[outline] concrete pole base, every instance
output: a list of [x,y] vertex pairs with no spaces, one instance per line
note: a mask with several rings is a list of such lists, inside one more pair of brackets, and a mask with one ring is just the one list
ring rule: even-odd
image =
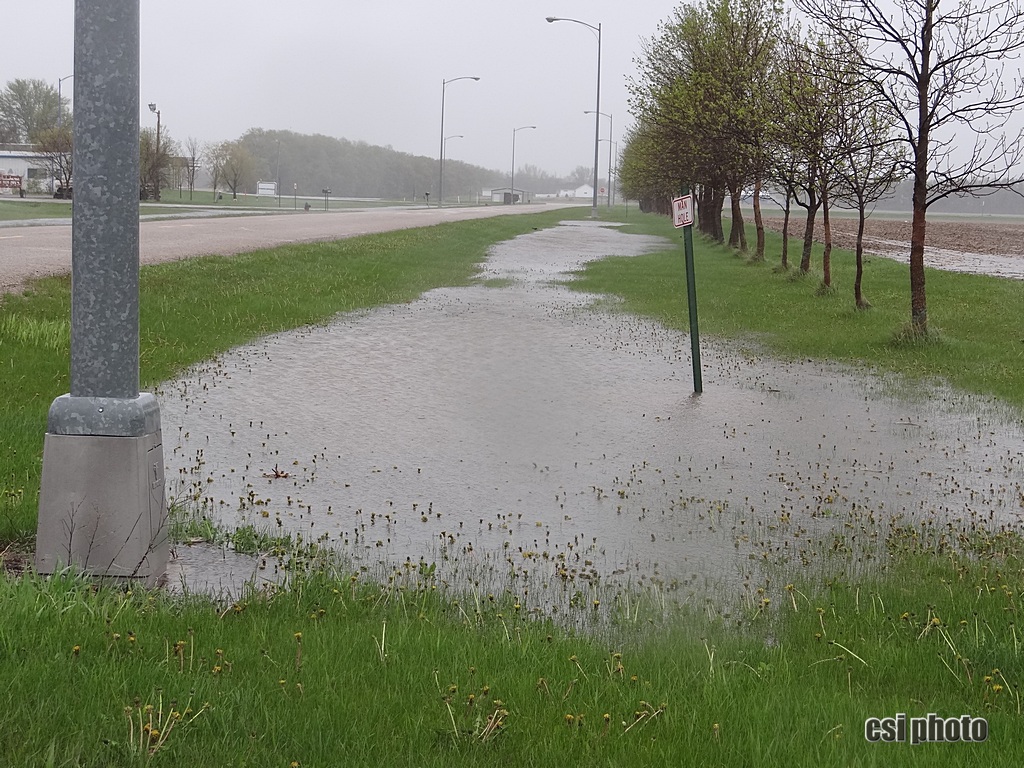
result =
[[[138,435],[90,435],[54,423],[55,413],[68,413],[68,403],[93,404],[100,399],[63,397],[51,407],[51,424],[45,437],[35,563],[37,571],[48,575],[68,567],[91,576],[141,580],[151,587],[158,584],[166,572],[169,547],[168,517],[164,487],[164,468],[159,417],[140,420],[149,427]],[[150,395],[142,395],[143,410],[151,413]],[[138,401],[121,401],[132,405],[130,410],[137,411]]]

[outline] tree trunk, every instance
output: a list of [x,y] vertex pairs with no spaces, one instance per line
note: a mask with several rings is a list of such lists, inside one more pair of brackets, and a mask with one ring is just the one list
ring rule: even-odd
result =
[[830,205],[826,190],[822,196],[824,239],[823,258],[822,262],[823,268],[823,277],[822,288],[827,291],[831,286],[831,265],[830,260],[832,248],[832,236],[829,212]]
[[919,205],[919,196],[916,188],[914,196],[910,260],[911,313],[911,328],[914,335],[927,336],[928,330],[924,262],[924,253],[926,222],[926,210],[923,204],[924,192],[920,195],[921,201]]
[[753,194],[753,199],[754,215],[756,235],[756,244],[754,260],[759,262],[763,262],[765,257],[765,231],[762,213],[760,205],[760,193],[762,184],[759,173],[755,180]]
[[812,197],[807,208],[807,212],[803,242],[803,246],[799,270],[804,274],[809,273],[813,243],[816,214],[818,206]]
[[744,222],[740,202],[740,186],[737,184],[729,184],[729,193],[731,209],[731,217],[729,241],[729,246],[744,252],[747,250],[747,245]]
[[787,190],[786,200],[784,210],[783,234],[782,241],[781,268],[788,271],[789,267],[788,257],[789,241],[788,229],[791,217],[792,205],[792,199]]
[[860,202],[858,209],[859,217],[855,248],[856,266],[854,289],[856,309],[861,310],[867,309],[871,306],[865,299],[862,292],[863,262],[863,239],[866,223],[866,207],[864,202]]

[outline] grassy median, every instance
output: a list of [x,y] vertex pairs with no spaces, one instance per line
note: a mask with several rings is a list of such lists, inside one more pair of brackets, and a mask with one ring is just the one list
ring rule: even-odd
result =
[[[1024,593],[1024,545],[1016,532],[990,529],[982,522],[884,521],[863,509],[837,515],[835,531],[807,545],[798,565],[763,551],[764,578],[741,593],[694,599],[656,580],[634,590],[581,582],[558,584],[559,623],[527,609],[526,585],[512,579],[500,593],[483,592],[472,582],[443,584],[427,561],[380,573],[360,571],[313,545],[284,552],[285,585],[222,601],[96,586],[75,577],[0,577],[0,751],[11,764],[30,766],[616,765],[1013,765],[1024,761],[1021,679],[1024,636],[1015,627]],[[309,246],[149,267],[143,271],[143,379],[149,386],[225,349],[266,333],[325,320],[340,311],[413,299],[428,287],[468,283],[489,244],[574,215],[563,210],[536,217],[505,217]],[[894,269],[891,308],[886,308],[882,261],[870,264],[867,291],[877,310],[855,313],[837,267],[837,293],[817,296],[813,279],[793,280],[719,248],[697,244],[703,332],[741,337],[784,354],[836,357],[927,376],[943,375],[932,359],[968,332],[951,312],[938,342],[917,347],[892,341],[905,313]],[[9,395],[0,414],[0,454],[5,457],[1,522],[8,540],[32,533],[46,408],[67,386],[67,279],[52,279],[0,303],[1,385]],[[630,307],[676,325],[686,324],[680,250],[591,265],[582,285],[627,296]],[[863,735],[867,718],[895,718],[906,715],[908,741],[930,713],[946,718],[984,718],[984,743],[871,743]],[[664,221],[629,214],[632,227],[670,235]],[[870,323],[855,346],[837,346],[833,336]],[[766,520],[784,532],[801,523],[766,514]],[[17,469],[5,468],[19,450]]]
[[[835,250],[832,254],[832,289],[821,291],[820,246],[815,247],[812,271],[801,275],[796,268],[780,271],[781,236],[769,232],[766,260],[758,263],[724,245],[714,245],[695,236],[695,266],[700,333],[733,339],[754,350],[784,357],[813,358],[860,364],[882,371],[905,374],[909,380],[944,381],[962,390],[994,396],[1018,408],[1024,407],[1024,281],[927,269],[926,281],[931,339],[923,342],[903,339],[910,319],[909,267],[886,258],[867,256],[862,290],[873,307],[858,312],[853,301],[854,259],[850,251]],[[682,239],[665,217],[630,214],[627,231],[671,237],[677,245],[641,257],[611,258],[589,264],[573,287],[588,291],[623,297],[626,310],[651,317],[672,328],[689,328]],[[791,261],[800,252],[794,240],[790,248]]]

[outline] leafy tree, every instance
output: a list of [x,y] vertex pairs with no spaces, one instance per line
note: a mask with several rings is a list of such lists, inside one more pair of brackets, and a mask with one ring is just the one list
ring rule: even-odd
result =
[[66,99],[59,98],[57,89],[42,80],[36,79],[15,79],[7,83],[0,95],[0,134],[5,142],[18,143],[36,143],[44,130],[57,127],[58,115],[63,110],[66,115]]
[[252,186],[256,181],[256,159],[250,151],[239,141],[225,142],[222,146],[222,158],[221,173],[224,183],[231,192],[233,199],[237,199],[238,192]]
[[910,253],[911,333],[917,337],[929,333],[924,265],[927,208],[950,195],[985,195],[1023,182],[1019,163],[1024,155],[1024,131],[1005,133],[1008,120],[1024,103],[1024,81],[1004,79],[1005,62],[1018,58],[1024,46],[1024,4],[1019,0],[796,0],[796,5],[813,20],[845,43],[842,50],[855,52],[865,82],[886,106],[888,118],[897,126],[907,150],[906,168],[913,181],[913,217]]
[[152,195],[154,199],[159,200],[159,191],[166,182],[166,174],[172,163],[171,159],[177,152],[176,144],[165,128],[161,130],[159,146],[157,148],[156,131],[153,127],[140,130],[140,186],[145,197]]

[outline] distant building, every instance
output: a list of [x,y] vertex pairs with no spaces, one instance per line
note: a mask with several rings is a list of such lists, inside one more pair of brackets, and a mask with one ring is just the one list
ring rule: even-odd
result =
[[[529,192],[520,188],[512,189],[508,187],[501,187],[483,191],[482,198],[489,199],[491,203],[510,204],[516,203],[519,204],[531,202],[533,195]],[[513,191],[515,196],[513,201]]]
[[584,184],[574,189],[565,189],[558,192],[558,197],[562,197],[584,199],[593,199],[594,190],[593,186],[589,184]]
[[[40,192],[49,189],[52,178],[43,156],[31,149],[33,145],[17,144],[0,144],[0,175],[9,176],[20,176],[23,180],[22,184],[24,189],[37,188]],[[19,194],[17,189],[0,189],[0,194]]]

